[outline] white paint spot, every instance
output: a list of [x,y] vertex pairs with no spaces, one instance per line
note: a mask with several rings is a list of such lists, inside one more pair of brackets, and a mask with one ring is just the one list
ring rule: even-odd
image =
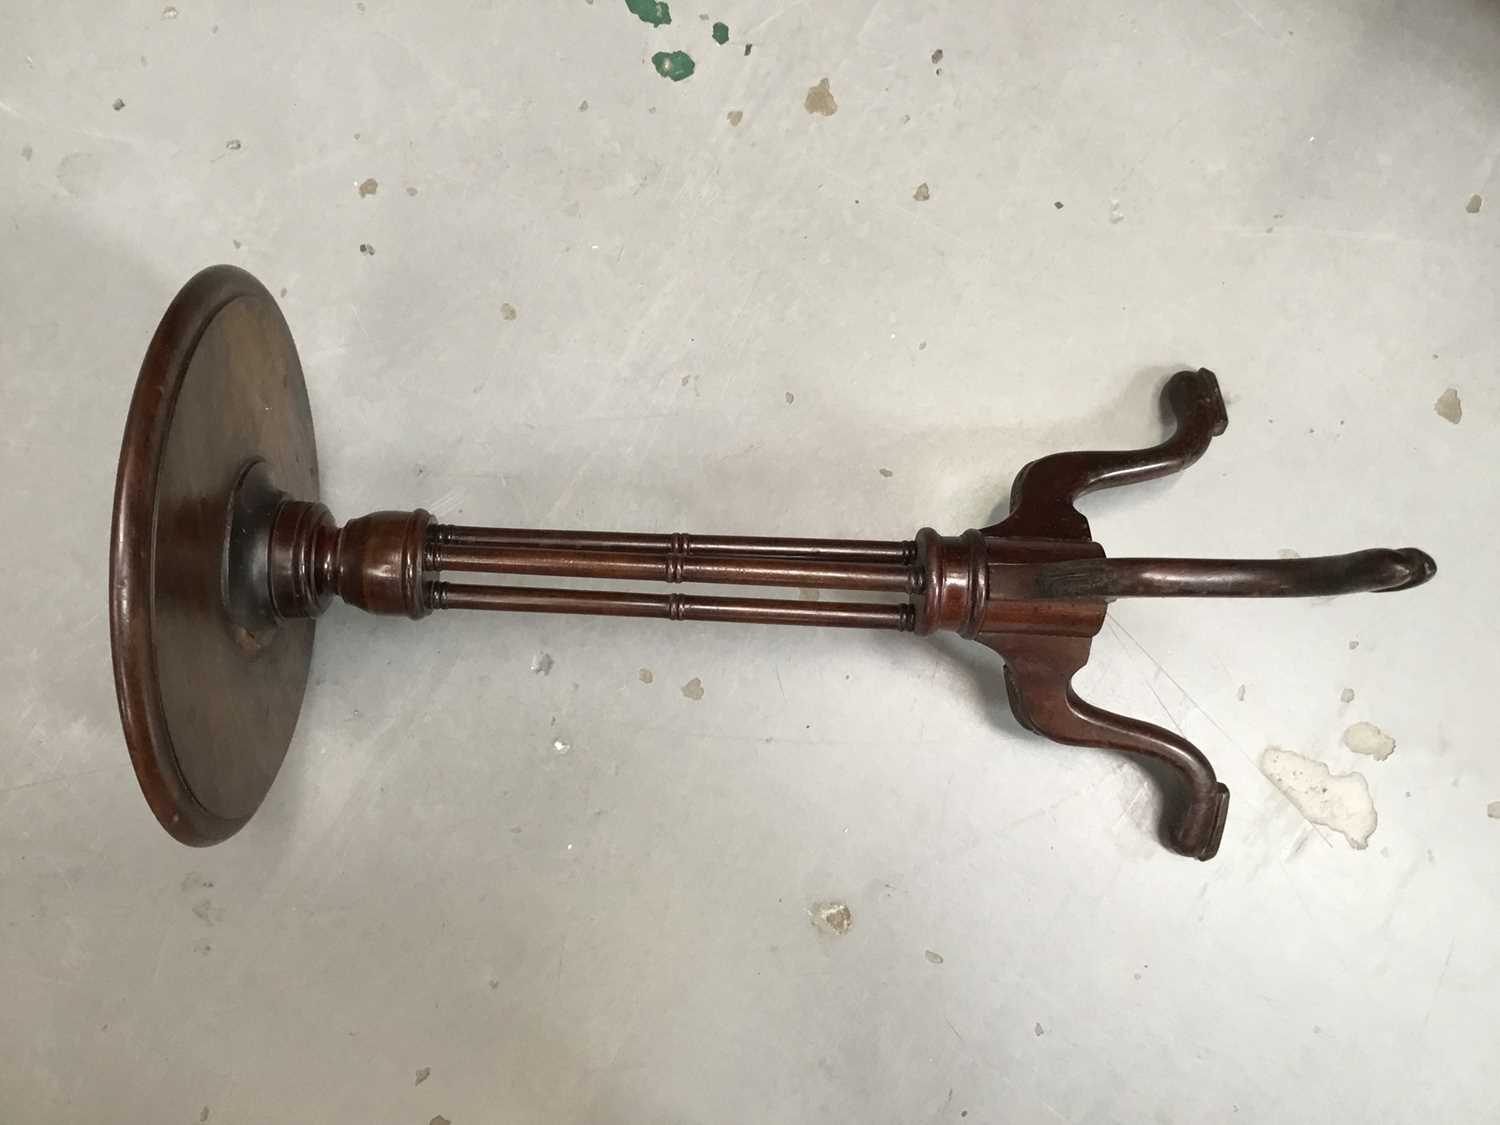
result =
[[924,954],[927,961],[935,965],[941,965],[944,961],[943,956],[935,951],[927,949]]
[[1120,205],[1118,200],[1110,200],[1109,222],[1113,225],[1122,222],[1124,218],[1123,214],[1120,209]]
[[544,676],[548,675],[554,666],[554,658],[548,653],[542,652],[534,656],[530,665],[531,673]]
[[560,738],[554,740],[552,745],[555,752],[560,755],[566,755],[572,748],[570,743]]
[[1487,809],[1487,814],[1489,818],[1500,820],[1500,801],[1489,802]]
[[1343,745],[1353,752],[1373,757],[1377,761],[1384,761],[1394,752],[1396,745],[1395,740],[1374,724],[1361,721],[1348,727],[1342,737]]
[[826,901],[813,904],[809,912],[813,925],[822,931],[838,936],[845,934],[852,926],[852,914],[848,905],[840,901]]
[[1246,693],[1247,689],[1245,684],[1241,684],[1236,693],[1236,699],[1239,701],[1244,701],[1246,697]]
[[1343,834],[1352,848],[1363,850],[1377,826],[1378,818],[1366,779],[1359,773],[1333,775],[1325,763],[1275,747],[1267,747],[1259,762],[1260,769],[1309,822],[1331,828]]
[[164,20],[175,20],[179,14],[178,9],[174,6],[167,6],[162,10],[161,17]]
[[1340,694],[1340,699],[1342,703],[1349,703],[1353,701],[1355,697],[1354,689],[1345,687]]
[[1288,548],[1284,548],[1277,551],[1277,557],[1284,560],[1297,559],[1303,557],[1296,550]]

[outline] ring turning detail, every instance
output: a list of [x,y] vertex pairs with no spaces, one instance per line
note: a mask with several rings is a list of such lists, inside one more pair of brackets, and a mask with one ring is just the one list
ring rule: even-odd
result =
[[[378,511],[339,525],[318,499],[315,449],[303,375],[285,322],[265,288],[241,270],[218,265],[194,277],[171,304],[146,355],[128,418],[117,481],[111,555],[111,628],[117,691],[127,741],[144,794],[163,826],[186,844],[211,844],[235,832],[259,806],[285,754],[305,687],[315,621],[337,599],[375,614],[422,618],[436,610],[550,613],[957,633],[998,653],[1011,708],[1024,727],[1058,742],[1144,755],[1170,767],[1180,784],[1169,800],[1162,836],[1174,851],[1205,861],[1217,853],[1230,795],[1201,751],[1177,733],[1087,703],[1071,687],[1113,599],[1136,597],[1297,597],[1408,589],[1433,577],[1435,562],[1417,548],[1359,550],[1345,555],[1286,559],[1107,558],[1074,502],[1088,492],[1179,472],[1194,463],[1227,425],[1226,407],[1212,371],[1181,371],[1162,388],[1176,425],[1170,437],[1149,449],[1049,454],[1020,469],[1003,521],[951,537],[925,527],[908,540],[856,540],[518,529],[443,524],[426,511]],[[447,575],[525,576],[839,591],[847,600],[819,601],[451,581]]]

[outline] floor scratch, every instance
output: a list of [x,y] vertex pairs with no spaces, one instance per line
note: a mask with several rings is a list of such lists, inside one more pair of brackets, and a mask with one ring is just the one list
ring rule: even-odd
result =
[[72,781],[80,778],[108,772],[115,772],[128,768],[128,763],[120,763],[115,765],[102,766],[17,784],[0,789],[1,795]]
[[1456,937],[1450,940],[1443,964],[1433,990],[1433,994],[1423,1021],[1423,1025],[1425,1030],[1438,1000],[1450,966],[1456,943]]
[[1135,647],[1178,691],[1187,702],[1212,725],[1217,732],[1248,762],[1254,765],[1255,760],[1238,742],[1228,730],[1213,717],[1172,675],[1134,636],[1125,626],[1111,618],[1106,621],[1116,633],[1128,638]]

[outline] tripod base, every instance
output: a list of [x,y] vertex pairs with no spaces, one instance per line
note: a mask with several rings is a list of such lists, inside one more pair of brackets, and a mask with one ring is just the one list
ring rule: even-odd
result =
[[126,739],[138,781],[157,819],[177,840],[194,845],[212,844],[235,833],[260,806],[287,752],[308,678],[315,626],[311,619],[277,620],[266,611],[265,545],[276,510],[284,498],[317,501],[318,477],[314,431],[304,378],[289,329],[270,294],[249,273],[218,265],[196,275],[171,303],[147,351],[129,408],[116,481],[110,559],[110,625],[116,688]]

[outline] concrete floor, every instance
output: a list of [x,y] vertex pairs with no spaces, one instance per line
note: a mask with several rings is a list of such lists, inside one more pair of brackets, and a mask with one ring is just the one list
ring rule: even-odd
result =
[[[862,0],[710,7],[655,27],[615,0],[539,3],[33,4],[0,2],[0,571],[6,580],[0,694],[0,1121],[24,1122],[930,1122],[1478,1121],[1495,1113],[1494,1024],[1500,990],[1500,758],[1495,751],[1497,319],[1500,10],[1492,3],[908,4]],[[140,355],[166,302],[190,273],[215,260],[243,264],[279,293],[308,371],[329,503],[339,517],[405,505],[476,523],[892,537],[986,522],[1022,463],[1057,448],[1143,444],[1162,433],[1154,388],[1177,366],[1213,366],[1230,397],[1231,427],[1200,465],[1177,480],[1098,497],[1086,509],[1112,554],[1303,554],[1413,543],[1435,554],[1441,574],[1422,591],[1320,603],[1119,603],[1078,686],[1102,704],[1178,728],[1203,747],[1235,794],[1221,856],[1205,865],[1172,856],[1155,842],[1159,797],[1134,765],[1023,735],[1006,716],[997,663],[962,645],[828,631],[447,614],[417,624],[330,614],[292,754],[255,822],[214,850],[178,847],[153,822],[129,769],[113,699],[105,612],[107,531],[118,437]],[[1268,746],[1359,776],[1315,826],[1262,771],[1317,770]],[[1341,735],[1362,720],[1395,737],[1388,759],[1350,752]],[[650,55],[681,48],[697,63],[685,81],[658,76]],[[848,906],[846,933],[813,924],[823,903]]]

